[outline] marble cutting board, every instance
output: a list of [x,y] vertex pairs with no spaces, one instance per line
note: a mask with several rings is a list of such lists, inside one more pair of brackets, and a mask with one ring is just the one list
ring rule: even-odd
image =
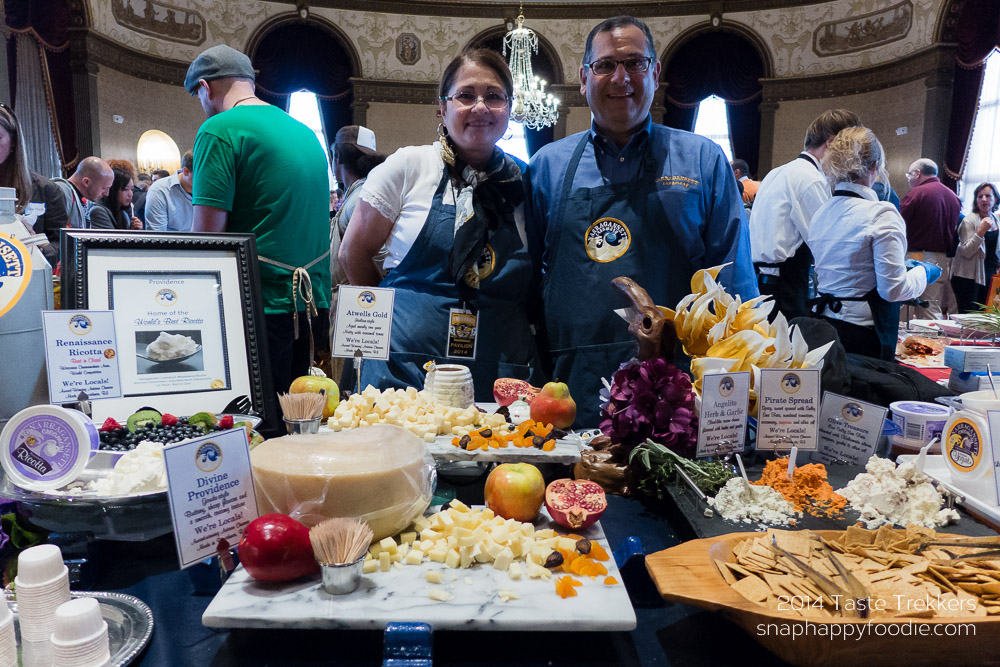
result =
[[[322,590],[318,575],[286,584],[266,584],[252,580],[241,565],[227,581],[205,611],[202,620],[205,626],[224,628],[300,628],[383,629],[387,622],[427,622],[436,630],[558,631],[630,631],[636,628],[636,617],[624,585],[603,585],[603,576],[595,579],[573,575],[584,584],[576,589],[579,596],[562,599],[555,593],[555,572],[550,580],[531,579],[511,580],[507,573],[494,569],[488,564],[480,564],[465,570],[448,568],[440,563],[426,561],[420,565],[409,565],[363,576],[360,589],[348,595],[334,596]],[[610,555],[611,550],[599,522],[580,534],[600,543]],[[455,596],[445,603],[428,598],[431,589],[443,589]],[[428,570],[441,570],[445,575],[443,584],[429,584],[424,578]],[[613,558],[604,562],[609,575],[621,582],[622,577]],[[496,593],[501,589],[516,591],[521,598],[504,602]],[[560,528],[547,519],[544,507],[535,528]]]
[[451,441],[454,436],[439,436],[432,442],[427,444],[427,450],[435,460],[454,461],[513,462],[574,464],[581,460],[581,450],[585,442],[573,433],[567,437],[556,440],[554,449],[548,452],[532,447],[515,447],[511,445],[505,448],[491,448],[487,450],[477,449],[473,451],[464,450],[453,445]]

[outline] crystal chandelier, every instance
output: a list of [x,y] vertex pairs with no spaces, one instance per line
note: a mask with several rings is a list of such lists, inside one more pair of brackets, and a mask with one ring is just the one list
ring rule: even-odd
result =
[[510,51],[509,66],[513,80],[512,119],[531,129],[540,129],[554,124],[558,117],[559,100],[550,93],[545,92],[546,82],[533,74],[531,62],[531,52],[538,52],[538,37],[533,31],[524,27],[523,5],[517,19],[517,27],[505,35],[503,43],[503,55],[507,55],[508,47]]

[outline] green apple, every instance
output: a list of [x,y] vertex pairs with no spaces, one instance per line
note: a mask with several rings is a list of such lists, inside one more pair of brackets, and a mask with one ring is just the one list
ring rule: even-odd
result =
[[292,383],[289,389],[290,393],[318,393],[323,389],[326,394],[326,404],[322,418],[324,421],[334,414],[336,408],[340,401],[340,392],[337,383],[329,377],[321,376],[308,375],[296,378]]

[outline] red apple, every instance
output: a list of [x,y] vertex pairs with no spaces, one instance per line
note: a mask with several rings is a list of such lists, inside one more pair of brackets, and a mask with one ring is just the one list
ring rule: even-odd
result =
[[562,429],[569,428],[573,423],[576,417],[576,403],[570,395],[567,385],[561,382],[549,382],[543,386],[539,394],[535,396],[530,405],[530,415],[532,420],[544,424],[551,424],[556,428]]
[[506,463],[495,467],[486,480],[484,494],[487,507],[505,519],[512,519],[522,522],[531,522],[537,515],[545,496],[545,483],[542,475],[538,468],[528,463]]
[[292,383],[289,389],[289,393],[319,393],[321,390],[325,390],[327,399],[322,418],[325,422],[332,415],[340,401],[340,392],[338,386],[334,380],[328,377],[322,376],[308,375],[296,378]]
[[239,559],[250,575],[257,580],[269,582],[283,582],[319,572],[319,565],[315,558],[309,536],[309,528],[287,515],[273,513],[258,517],[245,528],[239,543]]

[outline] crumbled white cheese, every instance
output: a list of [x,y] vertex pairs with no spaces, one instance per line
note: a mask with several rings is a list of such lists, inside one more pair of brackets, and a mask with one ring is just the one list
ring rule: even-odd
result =
[[797,514],[793,506],[777,491],[770,486],[752,485],[748,488],[742,477],[734,477],[727,482],[714,498],[708,500],[726,520],[748,523],[757,522],[763,524],[788,524]]
[[136,448],[124,453],[108,476],[90,483],[90,488],[103,496],[116,496],[158,492],[166,490],[167,484],[163,453],[164,444],[145,441],[138,443]]
[[197,344],[193,338],[180,334],[172,334],[165,332],[160,332],[158,337],[146,346],[146,356],[151,359],[163,361],[191,355],[197,352]]
[[913,524],[929,527],[939,527],[960,519],[956,510],[942,509],[943,497],[935,488],[926,474],[916,472],[916,460],[909,461],[897,467],[891,460],[873,456],[866,465],[866,472],[860,474],[836,493],[847,499],[853,509],[861,512],[860,520],[870,529],[885,523],[903,526]]

